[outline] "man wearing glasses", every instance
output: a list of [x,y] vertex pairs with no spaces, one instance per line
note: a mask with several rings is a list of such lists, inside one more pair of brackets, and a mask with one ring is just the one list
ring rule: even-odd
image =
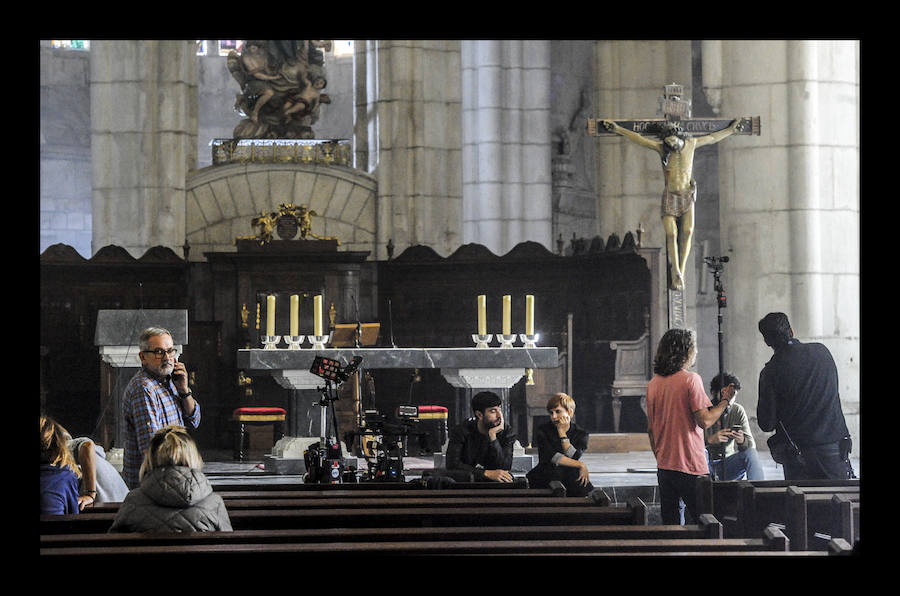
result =
[[125,426],[125,443],[122,476],[130,490],[139,486],[139,471],[151,438],[156,431],[164,427],[173,425],[198,427],[200,422],[200,407],[193,397],[188,385],[188,375],[185,365],[178,361],[178,352],[174,345],[171,334],[167,329],[152,327],[142,331],[139,339],[141,368],[131,379],[124,392],[123,403]]

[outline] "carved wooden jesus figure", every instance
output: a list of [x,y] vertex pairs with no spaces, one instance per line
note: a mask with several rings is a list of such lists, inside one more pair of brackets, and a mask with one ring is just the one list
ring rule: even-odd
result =
[[[696,148],[716,143],[736,132],[741,128],[742,118],[737,118],[725,129],[698,137],[689,136],[678,124],[668,122],[661,124],[662,128],[658,135],[662,140],[652,139],[625,128],[610,120],[599,120],[605,129],[628,139],[641,146],[654,150],[660,154],[665,182],[662,198],[661,214],[666,237],[670,263],[671,289],[684,290],[684,276],[690,251],[694,225],[694,205],[697,195],[697,186],[693,176],[693,159]],[[679,236],[679,223],[681,231]]]

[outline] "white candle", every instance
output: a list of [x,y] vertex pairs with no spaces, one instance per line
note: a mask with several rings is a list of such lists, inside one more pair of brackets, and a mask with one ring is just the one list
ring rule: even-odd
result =
[[266,335],[271,337],[275,335],[275,296],[270,294],[267,298],[267,330]]
[[504,335],[511,335],[511,295],[503,295],[503,308],[502,331]]
[[528,335],[534,335],[534,295],[526,295],[526,328],[525,333]]
[[291,295],[290,300],[290,335],[295,337],[299,335],[299,295]]
[[477,306],[478,328],[478,334],[482,336],[486,335],[486,295],[479,295],[477,298]]
[[314,335],[321,337],[322,335],[322,295],[316,295],[314,298]]

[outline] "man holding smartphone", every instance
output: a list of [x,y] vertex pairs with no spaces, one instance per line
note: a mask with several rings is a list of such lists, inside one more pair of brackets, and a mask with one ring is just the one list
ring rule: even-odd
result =
[[139,471],[147,448],[154,433],[164,427],[173,425],[198,427],[200,422],[200,406],[195,400],[188,385],[188,373],[184,363],[178,361],[178,354],[170,332],[164,328],[151,327],[143,331],[139,338],[141,369],[132,377],[124,391],[123,404],[125,423],[125,442],[122,476],[130,490],[139,486]]
[[[730,400],[729,404],[719,421],[704,431],[705,435],[710,473],[719,480],[739,480],[746,474],[747,480],[764,480],[765,476],[749,425],[749,419],[743,407],[735,401],[741,387],[740,380],[733,374],[725,372],[713,378],[709,385],[715,404],[723,397]],[[722,466],[723,457],[725,465],[723,475]]]

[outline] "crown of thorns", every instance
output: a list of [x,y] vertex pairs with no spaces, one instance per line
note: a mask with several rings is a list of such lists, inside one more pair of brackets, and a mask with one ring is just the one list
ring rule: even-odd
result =
[[682,137],[685,135],[685,131],[680,125],[672,123],[667,123],[663,124],[660,124],[657,131],[658,136],[663,139],[673,135],[676,136]]

